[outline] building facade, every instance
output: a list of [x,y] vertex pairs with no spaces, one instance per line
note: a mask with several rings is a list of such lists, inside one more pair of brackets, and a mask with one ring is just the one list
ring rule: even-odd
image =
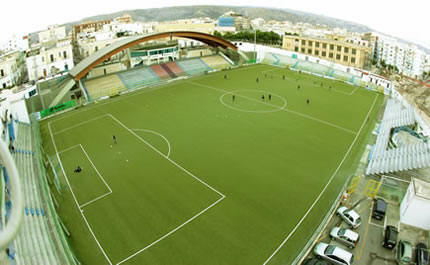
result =
[[63,26],[51,25],[53,26],[49,26],[47,30],[42,31],[38,33],[39,41],[39,43],[43,43],[51,41],[65,39],[66,37],[66,28],[67,27]]
[[359,45],[349,42],[336,40],[312,38],[300,36],[291,36],[287,35],[283,37],[283,49],[308,55],[320,58],[328,61],[358,68],[364,68],[364,67],[368,61],[369,55],[371,51],[370,47],[363,45]]
[[26,63],[29,80],[36,80],[60,73],[61,72],[67,71],[74,66],[72,49],[73,50],[70,39],[66,39],[64,40],[60,40],[57,42],[49,44],[42,44],[34,48],[27,52]]
[[24,57],[24,53],[19,51],[14,51],[16,52],[11,52],[0,56],[0,88],[4,89],[5,88],[9,88],[22,83],[24,79],[25,70]]

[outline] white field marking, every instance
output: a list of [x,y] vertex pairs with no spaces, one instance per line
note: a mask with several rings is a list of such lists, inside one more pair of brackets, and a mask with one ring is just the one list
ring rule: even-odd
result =
[[[55,117],[51,122],[52,123],[59,121],[63,119],[68,118],[77,114],[81,114],[83,112],[89,111],[105,105],[119,102],[128,98],[132,96],[136,96],[141,94],[148,93],[164,88],[172,86],[177,84],[175,81],[170,83],[164,84],[158,86],[154,86],[149,89],[144,90],[136,89],[136,90],[113,99],[108,100],[102,103],[97,103],[75,112],[69,112],[59,117]],[[212,77],[217,74],[224,73],[221,71],[202,76],[196,76],[189,79],[195,80],[199,80],[207,78]],[[231,71],[235,72],[249,69],[251,67],[243,67],[245,68],[232,69]],[[253,67],[265,66],[263,64],[259,64]]]
[[225,198],[225,196],[223,196],[209,206],[180,225],[150,244],[131,255],[117,263],[116,265],[119,265],[127,261],[151,247],[159,242],[172,234],[187,224],[192,221],[211,208],[217,204]]
[[58,154],[60,154],[67,151],[71,150],[77,147],[79,147],[79,144],[75,144],[77,145],[74,145],[65,149],[63,149],[63,150],[58,152]]
[[166,137],[159,133],[155,131],[147,129],[131,129],[134,131],[142,131],[151,133],[155,134],[159,136],[167,143],[168,147],[168,152],[166,156],[169,157],[171,152],[171,146],[169,141]]
[[146,250],[180,229],[187,224],[192,221],[211,208],[223,200],[226,196],[187,170],[171,159],[138,135],[132,130],[125,125],[119,120],[111,114],[108,114],[111,118],[137,138],[145,144],[167,160],[187,174],[192,177],[196,180],[221,196],[219,199],[180,225],[158,239],[150,244],[131,255],[116,264],[118,265],[132,258]]
[[306,212],[293,229],[281,243],[276,249],[263,264],[264,265],[268,264],[268,263],[279,251],[286,243],[299,227],[320,199],[332,181],[342,165],[351,151],[360,134],[366,123],[367,119],[369,116],[375,105],[377,99],[379,95],[377,93],[376,95],[372,105],[367,114],[359,130],[348,149],[343,158],[336,169],[323,189]]
[[74,125],[60,130],[54,133],[54,135],[56,135],[64,132],[75,128],[87,123],[91,122],[95,120],[100,119],[107,116],[107,114],[103,114],[103,115],[98,116],[88,120],[86,120],[82,122],[78,123]]
[[[319,119],[312,116],[295,111],[284,108],[283,111],[284,111],[295,114],[302,117],[313,120],[332,127],[345,131],[349,133],[356,134],[354,131],[347,129],[335,124]],[[187,82],[189,83],[200,86],[205,87],[226,93],[230,93],[230,91],[202,84],[190,81]],[[279,108],[279,106],[275,105],[252,98],[246,96],[240,95],[237,96],[239,97],[246,98],[246,99],[270,106],[275,108]]]
[[48,127],[56,155],[63,173],[65,177],[65,179],[70,190],[73,198],[77,207],[83,218],[91,234],[95,240],[102,253],[110,265],[112,265],[112,263],[108,256],[95,235],[84,214],[82,209],[80,207],[72,188],[69,181],[66,173],[62,164],[58,151],[52,131],[51,126],[51,122],[48,122]]
[[106,193],[97,197],[96,198],[85,203],[81,205],[80,206],[81,209],[86,206],[100,199],[101,199],[110,194],[112,194],[112,190],[103,177],[95,166],[94,164],[85,150],[81,144],[79,144],[79,145],[87,158],[96,172],[107,188],[108,188],[109,192]]
[[[220,102],[225,106],[234,110],[243,112],[256,113],[265,113],[278,112],[286,108],[287,104],[287,100],[283,97],[279,95],[272,93],[270,94],[281,99],[284,103],[282,106],[278,106],[275,108],[271,110],[246,110],[242,109],[226,104],[223,99],[228,94],[234,95],[232,94],[237,95],[234,93],[242,90],[240,89],[229,92],[227,92],[223,94],[219,97]],[[242,97],[252,101],[256,101],[260,102],[261,101],[255,99],[244,96],[238,94],[238,97]],[[261,90],[255,89],[250,89],[246,91],[253,91],[252,90],[261,92]],[[245,91],[243,88],[242,91]]]
[[213,191],[218,194],[222,197],[225,197],[225,195],[211,186],[207,183],[197,177],[189,171],[187,170],[167,156],[148,142],[138,135],[132,130],[125,125],[119,120],[114,116],[111,114],[106,114],[109,116],[120,125],[125,129],[128,131],[153,150],[166,159],[174,165],[183,171],[187,174],[195,179]]

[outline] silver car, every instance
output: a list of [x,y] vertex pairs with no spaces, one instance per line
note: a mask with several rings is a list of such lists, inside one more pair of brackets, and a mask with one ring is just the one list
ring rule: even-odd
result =
[[333,240],[338,241],[342,243],[350,248],[355,248],[359,240],[359,235],[355,232],[349,229],[347,229],[339,227],[335,227],[331,230],[330,234],[330,238]]
[[361,223],[361,218],[359,214],[353,210],[351,210],[344,206],[342,206],[337,210],[336,214],[342,218],[351,228],[355,229],[359,227]]
[[354,257],[353,254],[339,247],[333,245],[329,245],[325,243],[319,243],[315,246],[314,250],[314,254],[318,257],[316,258],[321,258],[326,260],[333,264],[344,265],[352,265]]

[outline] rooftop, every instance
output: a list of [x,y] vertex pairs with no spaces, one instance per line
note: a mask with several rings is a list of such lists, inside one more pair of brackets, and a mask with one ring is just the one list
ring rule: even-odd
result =
[[415,191],[415,195],[416,195],[422,198],[430,200],[430,183],[419,179],[413,178],[413,183]]

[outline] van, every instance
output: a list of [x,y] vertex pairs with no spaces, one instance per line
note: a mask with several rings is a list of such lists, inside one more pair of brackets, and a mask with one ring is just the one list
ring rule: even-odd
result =
[[382,246],[389,249],[393,249],[396,245],[397,241],[398,231],[396,227],[389,225],[385,228],[383,243],[382,242]]
[[378,220],[382,220],[385,216],[387,208],[387,204],[385,201],[385,200],[379,198],[377,199],[376,199],[373,206],[372,217]]

